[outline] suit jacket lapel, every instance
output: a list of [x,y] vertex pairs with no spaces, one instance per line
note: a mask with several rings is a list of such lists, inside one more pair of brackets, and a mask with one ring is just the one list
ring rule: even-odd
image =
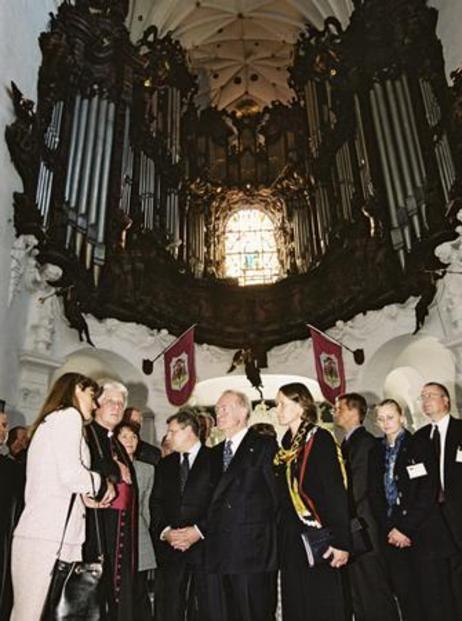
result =
[[172,481],[173,483],[172,490],[175,494],[181,503],[180,475],[180,467],[181,453],[175,453],[175,458],[172,463]]
[[202,446],[201,446],[190,471],[187,479],[185,487],[184,494],[189,493],[189,491],[194,485],[201,473],[201,466],[205,459],[206,453],[206,449]]
[[453,469],[453,465],[455,461],[455,456],[457,451],[458,439],[454,422],[452,417],[450,417],[447,432],[445,444],[444,455],[444,480],[445,488],[451,477]]
[[[246,463],[250,452],[253,450],[252,446],[254,442],[254,433],[249,430],[245,435],[227,469],[222,475],[215,490],[213,501],[217,498],[225,491],[228,486],[234,479],[238,473],[242,470]],[[223,441],[220,452],[222,458],[224,447],[224,443]]]

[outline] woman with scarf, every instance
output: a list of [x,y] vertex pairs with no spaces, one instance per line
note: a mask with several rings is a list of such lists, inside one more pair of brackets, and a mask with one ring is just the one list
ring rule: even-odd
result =
[[372,511],[379,526],[391,585],[400,606],[402,621],[448,621],[456,618],[453,612],[451,599],[449,558],[454,554],[455,550],[440,512],[438,497],[440,492],[439,475],[432,444],[425,438],[411,435],[405,428],[405,419],[400,405],[394,399],[385,399],[376,408],[376,422],[384,434],[382,441],[370,452],[368,486]]
[[328,431],[316,425],[317,413],[312,395],[305,385],[298,383],[291,383],[280,387],[276,399],[279,424],[289,426],[282,440],[282,447],[276,455],[274,462],[280,483],[282,512],[280,523],[280,541],[282,612],[284,621],[344,621],[345,613],[340,568],[347,563],[349,555],[349,519],[343,467],[339,450],[333,437]]

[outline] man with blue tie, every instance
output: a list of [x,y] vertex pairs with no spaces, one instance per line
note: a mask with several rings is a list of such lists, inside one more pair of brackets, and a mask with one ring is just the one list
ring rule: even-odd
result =
[[205,579],[203,569],[203,539],[207,536],[206,515],[216,480],[216,472],[213,466],[211,449],[202,445],[199,439],[200,428],[195,412],[187,407],[168,418],[167,439],[174,452],[161,460],[157,466],[151,504],[153,538],[159,567],[156,576],[156,621],[204,621],[209,621],[205,591]]
[[277,446],[274,438],[261,435],[247,426],[252,406],[245,394],[230,390],[223,393],[216,404],[217,426],[225,435],[225,441],[212,449],[217,469],[222,473],[212,497],[207,517],[206,556],[206,568],[208,575],[208,596],[210,616],[213,621],[269,621],[273,619],[276,599],[276,572],[277,568],[276,525],[278,502],[277,487],[272,465]]

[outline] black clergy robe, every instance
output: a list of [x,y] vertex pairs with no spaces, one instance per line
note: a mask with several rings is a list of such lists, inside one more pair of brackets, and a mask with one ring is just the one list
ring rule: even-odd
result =
[[[96,524],[96,518],[100,527],[105,567],[105,600],[103,605],[108,610],[108,621],[132,621],[134,617],[133,606],[133,594],[137,565],[137,497],[136,478],[133,466],[124,449],[110,431],[93,421],[86,429],[91,458],[91,468],[114,482],[121,495],[125,492],[121,487],[120,471],[114,457],[130,468],[132,483],[130,491],[131,498],[124,509],[109,508],[98,510],[87,510],[86,533],[86,540],[84,548],[84,558],[88,561],[94,560],[98,555]],[[112,504],[118,505],[117,498]]]

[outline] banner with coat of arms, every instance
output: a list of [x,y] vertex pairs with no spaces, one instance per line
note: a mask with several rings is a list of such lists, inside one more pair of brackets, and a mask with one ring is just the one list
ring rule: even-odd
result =
[[345,391],[346,386],[345,375],[341,345],[329,339],[329,337],[311,326],[309,326],[313,347],[317,377],[322,394],[329,403],[334,404],[337,397]]
[[165,386],[168,399],[171,404],[177,406],[182,406],[189,398],[195,385],[196,379],[195,363],[194,340],[194,325],[182,335],[165,351],[164,356]]

